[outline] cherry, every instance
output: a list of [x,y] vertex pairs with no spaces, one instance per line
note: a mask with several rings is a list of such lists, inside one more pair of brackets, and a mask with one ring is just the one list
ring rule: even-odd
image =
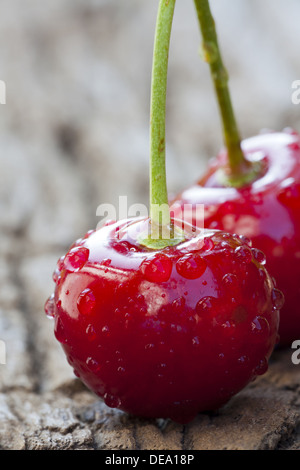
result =
[[300,318],[299,314],[300,292],[300,218],[299,214],[300,202],[300,137],[296,132],[289,130],[277,133],[269,133],[241,141],[232,106],[228,86],[228,75],[223,64],[214,23],[207,0],[195,0],[203,41],[204,56],[210,67],[222,121],[225,150],[221,152],[198,183],[183,192],[175,199],[173,210],[176,215],[185,204],[189,204],[191,218],[197,204],[204,204],[205,208],[204,216],[206,228],[218,229],[250,237],[255,248],[259,250],[256,255],[258,260],[266,257],[268,270],[276,280],[278,287],[285,294],[285,305],[281,311],[280,332],[280,342],[282,346],[290,345],[292,341],[300,337]]
[[170,418],[181,423],[189,422],[199,412],[219,408],[251,381],[266,372],[269,360],[277,339],[279,312],[283,299],[266,269],[264,255],[256,249],[252,249],[246,237],[213,230],[203,231],[182,219],[171,218],[166,181],[165,156],[165,126],[167,71],[169,49],[175,0],[160,0],[154,50],[151,102],[150,151],[150,216],[112,222],[97,230],[92,230],[72,245],[66,255],[59,259],[53,275],[55,290],[46,303],[45,312],[54,322],[54,331],[75,374],[110,407],[147,418]]
[[[242,238],[217,231],[189,231],[189,235],[180,244],[159,250],[151,250],[139,244],[134,233],[141,231],[147,220],[132,219],[101,228],[80,242],[67,253],[63,260],[59,260],[56,270],[61,280],[55,284],[55,293],[47,302],[47,312],[53,312],[56,336],[77,376],[108,405],[139,416],[154,418],[169,418],[183,423],[192,419],[198,412],[218,408],[257,376],[266,371],[268,360],[276,342],[278,323],[278,309],[281,305],[281,294],[275,287],[265,268],[263,259],[257,260],[256,250],[251,249]],[[126,241],[130,249],[125,252],[117,248]],[[210,243],[202,244],[203,239]]]
[[284,293],[285,303],[281,311],[280,332],[280,345],[290,345],[292,341],[300,337],[300,319],[299,315],[300,293],[300,218],[299,214],[300,202],[300,138],[298,134],[287,130],[285,132],[264,134],[245,140],[242,145],[245,154],[248,160],[261,160],[264,164],[264,173],[251,184],[241,188],[237,188],[220,185],[218,178],[218,170],[223,167],[226,160],[226,153],[222,152],[216,160],[212,162],[208,171],[197,184],[183,191],[176,199],[172,208],[175,214],[180,212],[185,204],[204,204],[205,227],[222,230],[251,238],[254,247],[262,251],[257,251],[255,256],[258,261],[265,262],[264,254],[266,258],[268,271],[276,280],[278,288]]

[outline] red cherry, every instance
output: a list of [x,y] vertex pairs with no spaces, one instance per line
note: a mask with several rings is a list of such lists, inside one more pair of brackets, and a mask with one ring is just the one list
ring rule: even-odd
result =
[[[255,256],[244,239],[221,232],[189,230],[187,238],[177,245],[155,251],[140,245],[133,237],[136,228],[145,227],[145,221],[134,219],[108,226],[91,233],[80,243],[80,249],[71,249],[57,269],[61,280],[46,307],[47,316],[54,316],[55,334],[77,376],[109,406],[143,417],[158,418],[169,418],[182,423],[188,422],[200,412],[219,408],[257,376],[265,372],[277,338],[279,309],[282,298],[265,268],[261,255]],[[119,249],[126,240],[128,250]]]
[[219,229],[245,236],[250,238],[255,249],[252,253],[255,260],[261,264],[265,264],[265,256],[267,261],[266,267],[270,273],[276,280],[278,288],[282,291],[285,297],[285,304],[281,310],[280,330],[281,345],[290,345],[292,341],[300,337],[300,318],[299,314],[300,294],[300,172],[300,136],[295,132],[287,132],[265,134],[246,140],[241,144],[248,160],[263,160],[265,168],[264,174],[251,184],[241,189],[236,189],[232,187],[222,187],[218,180],[218,171],[226,160],[226,156],[223,152],[210,167],[206,175],[200,180],[198,184],[184,191],[175,201],[172,209],[176,215],[176,209],[184,214],[183,206],[189,203],[189,212],[191,204],[205,204],[205,228]]

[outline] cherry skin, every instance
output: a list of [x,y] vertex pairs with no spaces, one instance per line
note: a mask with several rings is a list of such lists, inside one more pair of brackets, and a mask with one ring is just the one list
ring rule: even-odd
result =
[[173,209],[176,216],[181,212],[181,208],[186,204],[194,205],[201,203],[205,205],[205,227],[235,233],[249,237],[252,241],[254,247],[266,254],[268,272],[276,279],[277,286],[283,293],[285,297],[285,303],[281,312],[279,332],[281,345],[286,346],[291,344],[293,340],[300,338],[300,316],[299,312],[300,298],[300,143],[300,136],[295,132],[288,129],[281,133],[269,133],[245,140],[242,145],[246,158],[250,160],[263,160],[264,172],[262,176],[251,184],[241,189],[236,189],[232,187],[222,187],[218,180],[218,171],[226,162],[226,156],[223,152],[211,165],[208,172],[197,184],[183,192],[173,203]]
[[55,292],[46,303],[45,310],[48,316],[54,320],[54,331],[76,375],[109,406],[138,416],[152,418],[168,418],[181,423],[189,422],[200,412],[219,408],[257,376],[266,372],[269,358],[275,346],[278,330],[279,310],[282,294],[275,287],[256,250],[252,250],[243,238],[216,231],[204,232],[191,228],[181,244],[154,251],[138,244],[136,234],[150,221],[143,219],[129,219],[93,231],[73,245],[67,254],[59,260],[55,272]]

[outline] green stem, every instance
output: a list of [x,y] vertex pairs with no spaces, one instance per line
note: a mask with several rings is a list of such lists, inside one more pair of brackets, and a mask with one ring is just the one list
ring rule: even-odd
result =
[[220,112],[222,122],[224,142],[228,153],[229,173],[228,179],[230,183],[236,186],[241,186],[255,179],[259,170],[256,165],[256,167],[246,159],[241,148],[241,139],[234,113],[228,85],[228,75],[222,59],[214,20],[210,8],[208,0],[194,0],[203,39],[203,43],[202,48],[205,61],[209,63]]
[[160,0],[156,26],[154,46],[152,76],[151,99],[150,132],[150,232],[142,233],[139,238],[139,242],[151,249],[163,249],[164,247],[177,245],[184,240],[184,234],[182,230],[173,226],[171,221],[166,178],[166,167],[165,156],[166,107],[167,85],[170,41],[176,0]]
[[166,179],[165,148],[165,130],[167,83],[170,41],[175,6],[176,0],[160,0],[156,26],[153,60],[152,77],[151,102],[150,129],[150,215],[152,222],[158,225],[168,225],[170,222],[170,214],[168,202],[168,195]]

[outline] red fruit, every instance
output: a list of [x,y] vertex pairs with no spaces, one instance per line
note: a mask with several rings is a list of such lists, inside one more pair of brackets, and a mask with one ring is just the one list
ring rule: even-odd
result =
[[266,255],[268,272],[276,279],[278,288],[285,294],[285,304],[281,312],[281,316],[279,332],[281,345],[290,345],[293,340],[300,338],[300,317],[299,313],[300,297],[300,162],[300,139],[298,134],[287,130],[286,132],[261,135],[244,141],[242,145],[246,158],[251,161],[256,160],[263,160],[265,168],[264,174],[250,185],[238,190],[232,187],[222,187],[218,181],[218,171],[226,162],[226,156],[223,152],[212,164],[207,174],[193,187],[185,191],[178,197],[172,210],[182,212],[182,207],[186,204],[193,205],[201,203],[205,205],[205,228],[217,229],[246,236],[252,239],[253,246],[261,251],[253,252],[255,259],[263,263],[264,259],[262,252]]
[[281,298],[264,266],[242,238],[218,232],[189,231],[189,238],[178,245],[154,251],[138,244],[134,233],[141,233],[148,221],[133,219],[102,228],[80,241],[78,249],[75,245],[56,269],[60,281],[56,283],[55,294],[47,303],[46,312],[54,316],[56,336],[77,376],[109,406],[143,417],[158,418],[169,418],[182,423],[188,422],[200,412],[219,408],[257,376],[265,372],[276,341],[278,326],[278,310]]

